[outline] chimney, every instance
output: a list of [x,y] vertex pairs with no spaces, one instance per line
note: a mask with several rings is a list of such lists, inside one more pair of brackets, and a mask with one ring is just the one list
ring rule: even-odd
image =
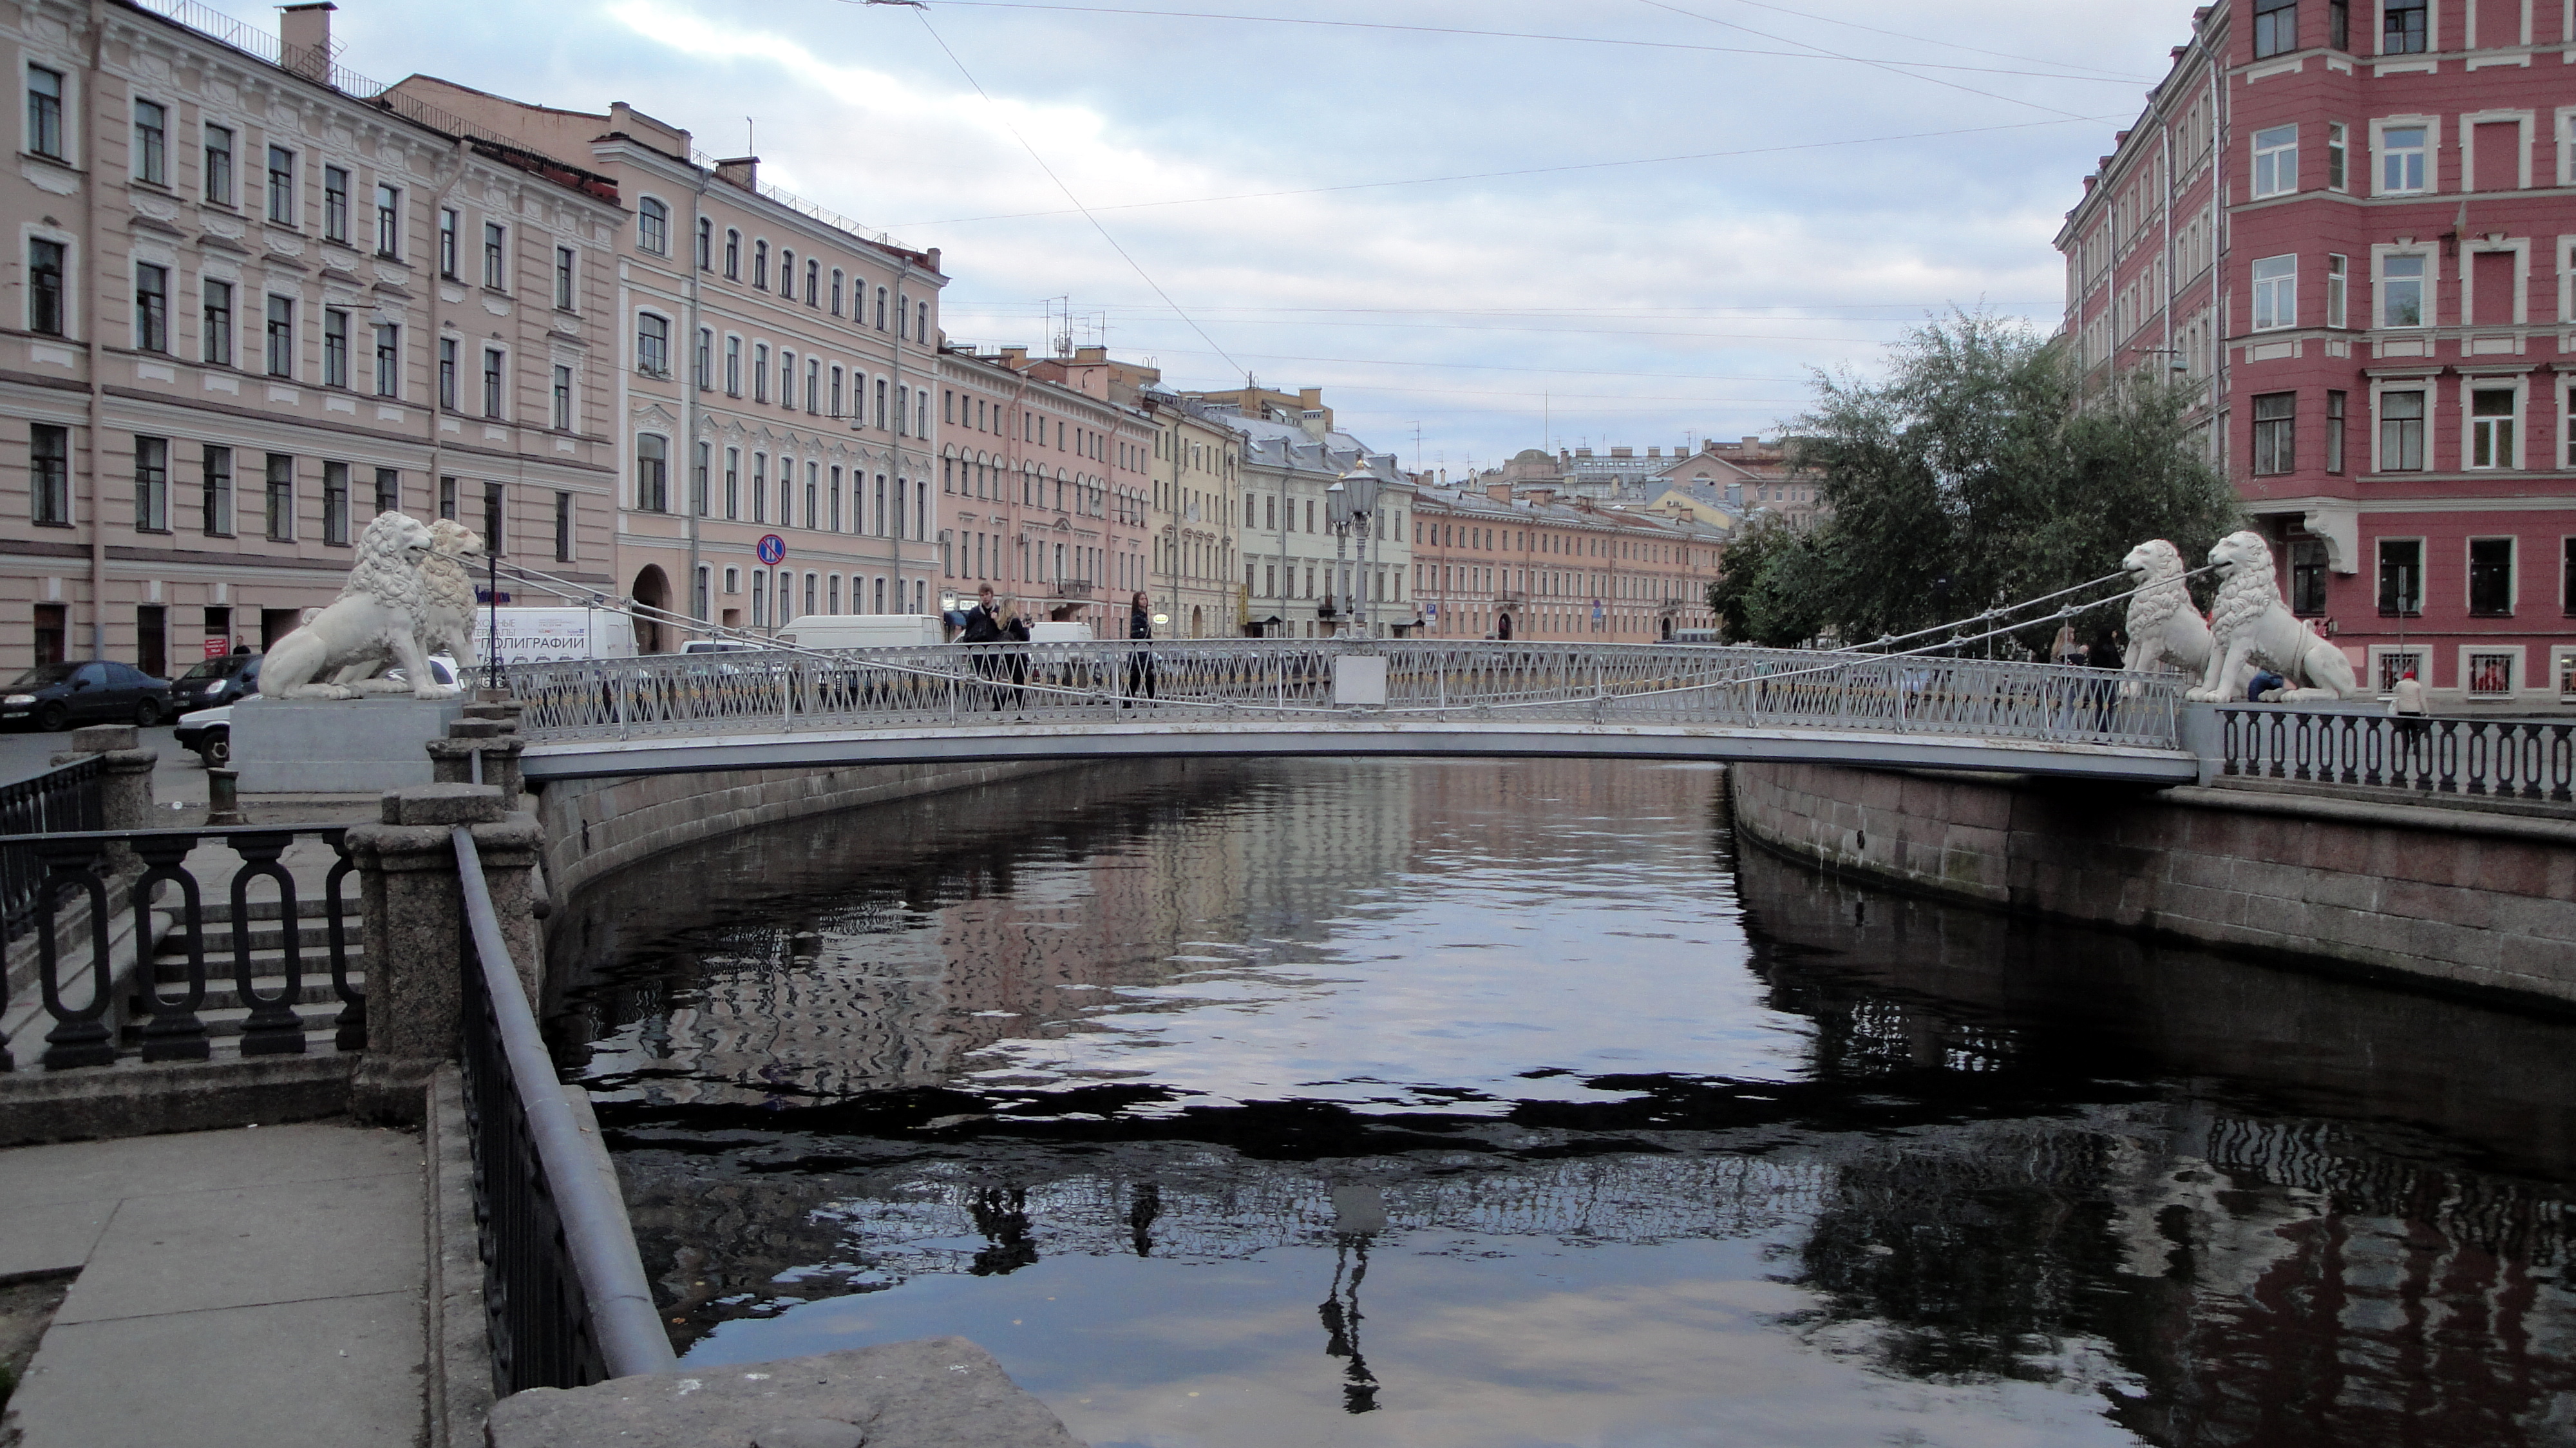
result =
[[608,129],[611,134],[620,134],[672,156],[686,157],[690,154],[692,139],[690,132],[669,125],[633,109],[628,102],[618,101],[611,104]]
[[337,7],[328,0],[281,6],[281,62],[286,69],[310,79],[329,84],[333,56],[330,15]]
[[1311,407],[1300,414],[1299,425],[1309,437],[1319,442],[1326,440],[1331,432],[1330,416],[1327,410]]
[[760,159],[754,155],[720,160],[715,164],[718,178],[747,191],[757,191],[757,169]]
[[1496,502],[1508,504],[1511,500],[1511,486],[1507,483],[1496,483],[1487,485],[1486,492],[1489,499]]
[[1746,448],[1757,448],[1762,440],[1757,436],[1746,436],[1741,439],[1741,445]]

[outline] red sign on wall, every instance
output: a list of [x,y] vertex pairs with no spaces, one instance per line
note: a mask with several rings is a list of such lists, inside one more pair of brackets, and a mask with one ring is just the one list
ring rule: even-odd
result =
[[210,635],[203,638],[203,658],[212,659],[224,657],[229,653],[231,645],[227,637]]

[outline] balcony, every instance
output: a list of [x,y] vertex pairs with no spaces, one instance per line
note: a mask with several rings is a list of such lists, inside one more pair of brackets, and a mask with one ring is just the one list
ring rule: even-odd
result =
[[1076,579],[1058,579],[1050,587],[1054,598],[1069,601],[1086,601],[1092,599],[1094,586],[1090,580]]

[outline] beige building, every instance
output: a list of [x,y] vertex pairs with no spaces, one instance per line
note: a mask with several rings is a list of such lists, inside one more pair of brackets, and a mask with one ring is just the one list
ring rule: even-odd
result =
[[[629,215],[616,243],[612,413],[622,481],[616,540],[618,590],[638,600],[724,626],[771,630],[802,614],[923,613],[937,608],[934,386],[941,272],[938,251],[909,251],[759,182],[756,157],[716,160],[695,153],[690,135],[618,103],[602,114],[542,108],[416,75],[394,88],[534,147],[576,154],[613,181]],[[677,647],[676,629],[648,646]]]
[[1240,437],[1235,430],[1197,414],[1175,394],[1158,390],[1145,394],[1146,409],[1155,426],[1154,478],[1149,519],[1153,542],[1153,588],[1156,604],[1173,620],[1168,632],[1174,637],[1216,637],[1241,635],[1248,595],[1238,572]]
[[358,533],[380,509],[458,518],[488,533],[499,553],[599,587],[610,583],[617,453],[610,368],[615,238],[624,219],[612,183],[582,166],[494,139],[429,108],[364,100],[377,89],[329,63],[328,4],[286,6],[282,38],[227,24],[220,37],[121,3],[0,0],[0,36],[19,86],[15,166],[0,185],[14,233],[0,331],[0,660],[13,669],[44,659],[104,656],[175,674],[205,653],[270,642],[338,593]]
[[[1318,388],[1294,394],[1250,386],[1232,391],[1183,395],[1192,415],[1223,426],[1239,440],[1242,505],[1237,537],[1244,571],[1245,629],[1272,638],[1333,636],[1363,628],[1382,638],[1413,628],[1418,618],[1410,585],[1415,478],[1397,469],[1392,455],[1371,452],[1359,439],[1338,430]],[[1365,466],[1379,481],[1378,508],[1364,525],[1335,525],[1332,487],[1354,466]]]

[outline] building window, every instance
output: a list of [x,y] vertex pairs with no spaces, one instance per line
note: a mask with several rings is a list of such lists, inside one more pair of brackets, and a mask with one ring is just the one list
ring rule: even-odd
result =
[[207,125],[204,129],[203,155],[204,159],[203,193],[206,202],[230,207],[234,202],[234,132],[225,126]]
[[573,496],[570,492],[557,491],[554,496],[554,556],[557,562],[574,562]]
[[752,456],[749,494],[751,522],[766,522],[767,508],[766,494],[767,472],[767,454],[755,452]]
[[443,278],[452,280],[458,277],[460,220],[459,213],[455,209],[442,208],[439,212],[437,244],[438,250],[438,273]]
[[2330,328],[2343,328],[2347,326],[2348,258],[2340,254],[2329,254],[2327,258],[2325,325]]
[[294,497],[293,492],[294,458],[290,455],[269,452],[266,456],[265,475],[265,533],[270,541],[291,542],[294,538]]
[[375,394],[384,398],[397,398],[400,394],[400,328],[392,324],[377,324],[374,329]]
[[692,513],[699,517],[709,516],[710,508],[710,474],[712,463],[712,443],[701,441],[695,445],[692,467],[689,506]]
[[931,340],[927,320],[927,301],[916,303],[916,339],[926,343]]
[[324,462],[323,467],[322,516],[323,542],[327,545],[346,546],[350,540],[350,468],[346,462]]
[[2479,388],[2471,391],[2470,422],[2471,429],[2469,467],[2477,469],[2511,469],[2516,467],[2516,392],[2510,388]]
[[2380,310],[2379,325],[2386,328],[2419,327],[2426,325],[2425,295],[2428,259],[2422,255],[2385,255],[2379,262]]
[[2296,255],[2263,258],[2254,262],[2252,269],[2253,297],[2253,330],[2286,328],[2296,326]]
[[267,376],[291,379],[294,374],[294,301],[288,297],[270,296],[268,300],[265,331]]
[[2303,617],[2319,616],[2326,612],[2327,554],[2324,542],[2316,539],[2296,539],[2289,542],[2290,600],[2293,613]]
[[138,263],[135,269],[135,345],[140,351],[163,352],[168,351],[168,301],[169,275],[167,267]]
[[267,150],[267,219],[273,223],[292,226],[297,222],[294,193],[294,151],[271,145]]
[[504,555],[505,549],[505,486],[496,482],[488,482],[484,484],[483,505],[483,532],[487,554],[496,558]]
[[166,186],[168,182],[167,147],[167,110],[158,103],[139,99],[135,102],[133,130],[135,179],[149,184]]
[[230,447],[206,445],[201,460],[201,512],[203,533],[211,537],[228,537],[234,533],[234,504],[233,453]]
[[810,414],[819,414],[821,410],[820,365],[819,360],[808,358],[806,366],[805,389],[805,410]]
[[2342,474],[2345,469],[2345,433],[2347,418],[2347,392],[2339,390],[2329,390],[2326,395],[2325,471],[2330,474]]
[[65,313],[63,304],[66,249],[61,242],[32,238],[29,243],[28,282],[28,327],[32,332],[58,336],[64,333]]
[[458,480],[452,476],[442,476],[439,483],[437,510],[437,517],[450,521],[458,520]]
[[507,230],[502,223],[486,222],[483,229],[483,284],[485,288],[497,291],[506,290],[507,271],[506,262]]
[[2427,0],[2382,0],[2383,31],[2380,50],[2382,54],[2402,54],[2423,53],[2428,49]]
[[2576,537],[2562,538],[2562,611],[2569,616],[2576,616]]
[[756,289],[768,289],[769,243],[764,239],[754,240],[752,258],[752,284]]
[[375,243],[377,256],[389,259],[398,259],[401,251],[400,242],[401,188],[380,183],[375,189]]
[[324,194],[323,233],[325,238],[346,245],[350,239],[350,223],[349,174],[344,168],[325,166],[324,171]]
[[2327,184],[2329,189],[2340,192],[2348,189],[2348,127],[2341,123],[2328,123],[2327,128]]
[[134,438],[135,496],[135,530],[145,532],[169,532],[168,440],[162,438],[138,436]]
[[2258,475],[2286,474],[2295,470],[2295,392],[2256,395],[2253,399],[2253,472]]
[[2419,390],[2383,392],[2379,397],[2380,439],[2378,466],[2380,471],[2416,471],[2424,468],[2424,429],[2426,394]]
[[638,437],[637,507],[643,511],[668,512],[667,473],[667,440],[656,434],[643,434]]
[[2377,190],[2381,194],[2425,191],[2428,127],[2419,126],[2385,127],[2381,132],[2381,173]]
[[645,312],[639,316],[637,338],[637,363],[639,371],[651,377],[661,378],[669,376],[669,361],[668,357],[670,324],[667,318]]
[[839,268],[833,268],[831,275],[831,286],[830,309],[832,315],[838,316],[842,314],[844,306],[844,271]]
[[503,415],[503,381],[505,373],[505,354],[501,349],[487,348],[483,350],[482,383],[482,416],[491,419],[501,419]]
[[2260,59],[2291,51],[2298,47],[2297,0],[2254,0],[2254,57]]
[[887,289],[881,286],[876,289],[874,326],[881,332],[887,330]]
[[2349,23],[2350,7],[2349,0],[2328,0],[2327,7],[2328,26],[2327,45],[2332,49],[2349,51]]
[[571,366],[559,364],[552,367],[551,412],[552,427],[557,431],[568,432],[573,431],[573,372]]
[[740,515],[740,473],[741,449],[728,447],[725,452],[722,501],[723,515],[726,519],[737,519]]
[[2491,617],[2511,616],[2514,611],[2514,538],[2483,538],[2468,540],[2468,606],[2472,616]]
[[780,291],[784,299],[793,302],[796,298],[796,256],[792,249],[782,249],[780,256],[779,277]]
[[575,311],[575,254],[572,248],[559,246],[555,250],[555,306],[558,311]]
[[693,356],[692,382],[700,390],[709,390],[712,385],[712,358],[713,336],[712,329],[703,327],[698,330]]
[[819,262],[809,259],[806,264],[805,291],[805,300],[809,307],[819,307],[820,303],[819,277],[820,273]]
[[710,270],[712,266],[712,222],[710,218],[700,217],[697,222],[695,244],[695,262],[700,270]]
[[779,383],[779,399],[781,407],[791,410],[795,408],[796,357],[794,352],[782,350],[780,356]]
[[374,511],[379,514],[400,511],[401,502],[399,469],[387,467],[379,467],[374,470]]
[[729,228],[726,233],[724,252],[724,276],[731,280],[739,280],[740,246],[741,237],[739,231]]
[[768,387],[769,347],[763,343],[754,345],[752,363],[752,391],[754,402],[766,402]]
[[32,154],[56,160],[64,159],[63,106],[64,77],[60,72],[32,64],[27,67],[27,147]]
[[459,345],[456,339],[443,338],[438,341],[437,382],[438,404],[442,409],[457,410]]
[[2298,188],[2297,126],[2292,125],[2257,131],[2253,138],[2252,197],[2259,198],[2295,192]]
[[32,522],[42,525],[70,526],[68,478],[68,427],[31,423],[29,478]]
[[657,255],[667,255],[669,214],[668,207],[658,199],[646,197],[639,200],[637,213],[638,245],[643,251]]
[[742,395],[741,377],[742,369],[742,341],[739,337],[729,336],[726,340],[725,375],[725,392],[731,396],[738,397]]
[[345,388],[349,385],[350,347],[348,312],[327,308],[324,314],[323,337],[323,382],[325,386]]

